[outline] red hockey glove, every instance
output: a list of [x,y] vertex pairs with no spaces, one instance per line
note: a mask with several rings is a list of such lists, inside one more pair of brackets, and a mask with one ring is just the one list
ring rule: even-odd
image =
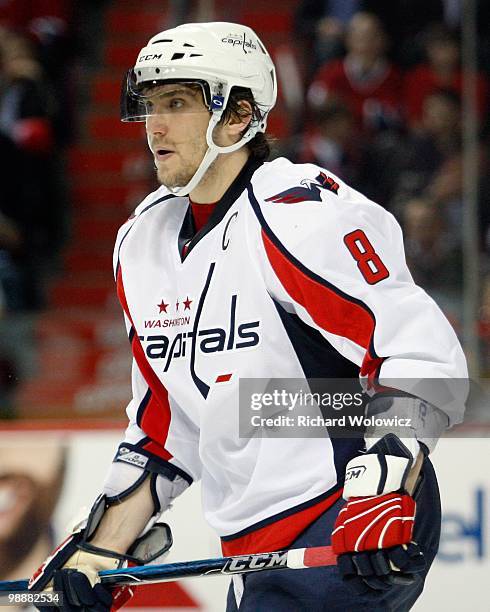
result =
[[350,461],[346,469],[346,480],[343,497],[349,499],[338,515],[332,535],[332,548],[338,556],[337,564],[343,579],[349,582],[360,593],[370,590],[386,590],[394,584],[410,584],[415,580],[414,575],[426,568],[422,552],[412,538],[416,507],[415,501],[404,489],[406,478],[413,463],[412,455],[395,435],[390,434],[381,439],[369,452]]

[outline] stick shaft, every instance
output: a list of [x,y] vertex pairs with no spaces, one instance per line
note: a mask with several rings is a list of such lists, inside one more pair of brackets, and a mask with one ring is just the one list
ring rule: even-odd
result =
[[[288,550],[275,552],[197,560],[159,565],[152,565],[105,571],[99,573],[102,583],[111,586],[135,585],[171,581],[183,578],[219,575],[233,575],[267,570],[286,569],[302,569],[332,565],[336,564],[336,558],[330,546]],[[14,592],[27,589],[28,582],[24,580],[0,582],[0,592]]]

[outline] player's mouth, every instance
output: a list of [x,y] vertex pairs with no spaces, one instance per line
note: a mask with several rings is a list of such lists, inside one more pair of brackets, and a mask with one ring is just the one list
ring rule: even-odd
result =
[[174,151],[169,149],[161,148],[159,148],[155,150],[155,154],[154,154],[157,161],[165,161],[170,158],[170,156],[174,154]]

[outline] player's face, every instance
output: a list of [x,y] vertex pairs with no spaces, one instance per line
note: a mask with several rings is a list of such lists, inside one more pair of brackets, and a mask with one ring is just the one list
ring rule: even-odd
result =
[[152,114],[146,118],[146,127],[148,142],[153,155],[159,181],[165,186],[173,188],[186,185],[190,181],[200,164],[207,150],[206,135],[210,114],[204,104],[201,89],[173,84],[163,85],[152,91],[149,100],[149,106]]

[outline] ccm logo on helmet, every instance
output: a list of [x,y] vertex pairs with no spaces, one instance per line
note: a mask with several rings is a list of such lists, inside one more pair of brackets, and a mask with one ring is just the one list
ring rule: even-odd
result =
[[162,53],[158,54],[155,54],[140,56],[137,61],[139,62],[153,60],[160,59],[164,56],[163,55]]

